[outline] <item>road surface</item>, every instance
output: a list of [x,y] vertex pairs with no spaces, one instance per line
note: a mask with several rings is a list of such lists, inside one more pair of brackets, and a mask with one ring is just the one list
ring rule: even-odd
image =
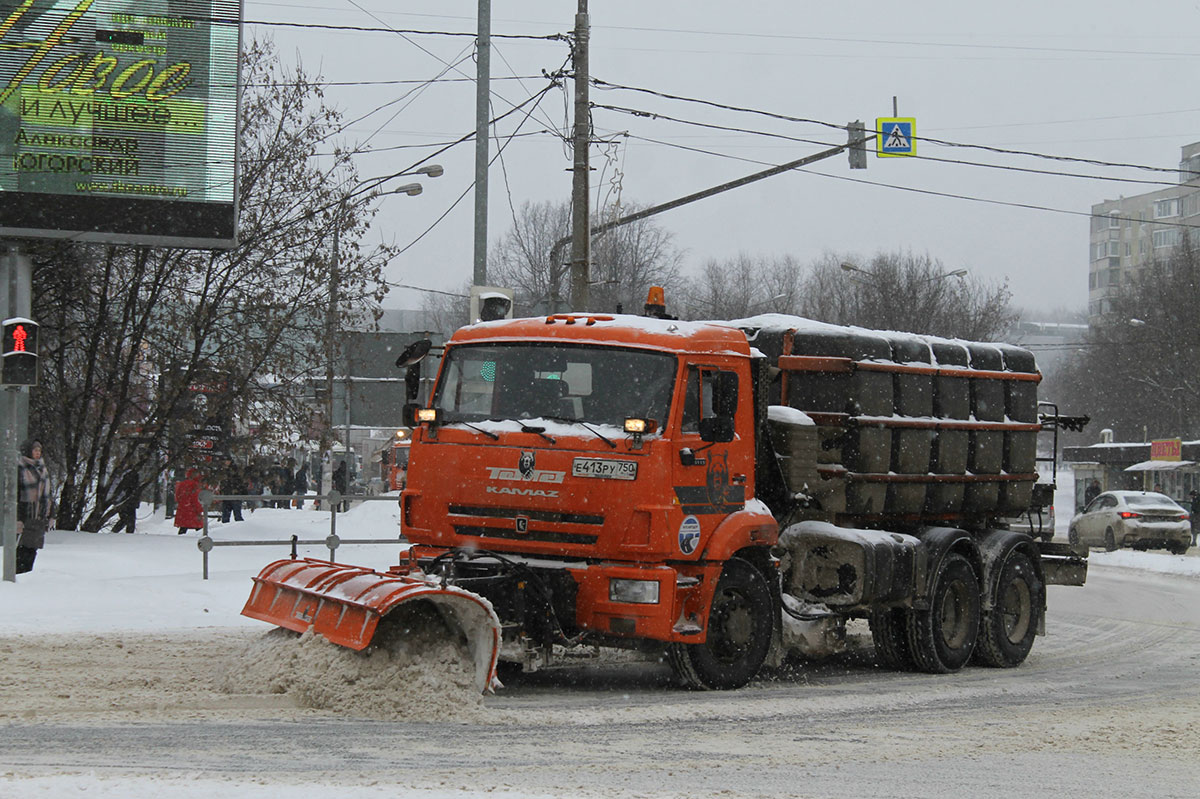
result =
[[832,661],[774,671],[740,691],[703,693],[676,689],[661,663],[622,661],[557,668],[518,679],[473,708],[424,707],[420,721],[379,721],[344,712],[298,707],[292,696],[268,693],[222,693],[217,687],[258,632],[220,629],[183,634],[25,637],[0,639],[5,678],[0,694],[0,790],[14,796],[46,775],[87,774],[101,782],[171,777],[272,785],[287,797],[289,787],[318,782],[339,785],[350,797],[355,786],[389,785],[439,797],[459,790],[570,797],[629,796],[1011,797],[1196,796],[1200,782],[1200,580],[1094,566],[1084,588],[1051,587],[1047,630],[1022,668],[1007,670],[969,668],[956,675],[893,673],[875,667],[862,629],[851,652]]

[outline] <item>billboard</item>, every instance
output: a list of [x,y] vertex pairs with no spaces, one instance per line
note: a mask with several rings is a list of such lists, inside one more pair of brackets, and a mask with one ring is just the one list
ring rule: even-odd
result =
[[238,88],[242,0],[0,0],[0,236],[209,248],[232,247],[236,236]]

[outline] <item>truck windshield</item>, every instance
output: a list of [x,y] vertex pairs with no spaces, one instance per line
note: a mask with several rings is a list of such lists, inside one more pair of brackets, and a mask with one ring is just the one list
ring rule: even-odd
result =
[[660,430],[666,423],[678,362],[673,355],[643,350],[575,345],[518,343],[487,345],[460,345],[448,349],[439,384],[435,391],[434,406],[441,409],[444,423],[504,420],[551,419],[621,427],[627,417],[655,419]]

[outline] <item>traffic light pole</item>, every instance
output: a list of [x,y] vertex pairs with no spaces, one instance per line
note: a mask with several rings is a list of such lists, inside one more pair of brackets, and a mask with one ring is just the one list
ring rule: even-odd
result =
[[[3,558],[2,577],[5,582],[16,582],[17,520],[17,500],[16,469],[19,439],[23,432],[22,408],[27,407],[25,389],[20,386],[4,386],[0,393],[0,421],[4,425],[0,446],[0,536],[2,540]],[[4,308],[8,317],[27,317],[31,315],[30,285],[32,271],[30,261],[15,244],[6,244],[0,260],[3,266],[0,270],[0,308]]]

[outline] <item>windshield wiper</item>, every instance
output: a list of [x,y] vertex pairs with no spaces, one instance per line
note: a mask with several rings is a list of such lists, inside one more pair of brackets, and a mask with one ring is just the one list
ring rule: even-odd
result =
[[487,436],[493,440],[498,440],[501,438],[497,433],[483,429],[465,421],[457,421],[453,422],[448,422],[448,424],[461,424],[470,428]]
[[547,417],[542,417],[550,420],[564,422],[572,424],[577,424],[584,427],[615,450],[617,447],[616,443],[583,421],[581,420],[558,416],[551,416]]
[[547,434],[544,427],[521,424],[521,431],[528,433],[535,433],[547,441],[552,444],[557,444],[556,439]]

